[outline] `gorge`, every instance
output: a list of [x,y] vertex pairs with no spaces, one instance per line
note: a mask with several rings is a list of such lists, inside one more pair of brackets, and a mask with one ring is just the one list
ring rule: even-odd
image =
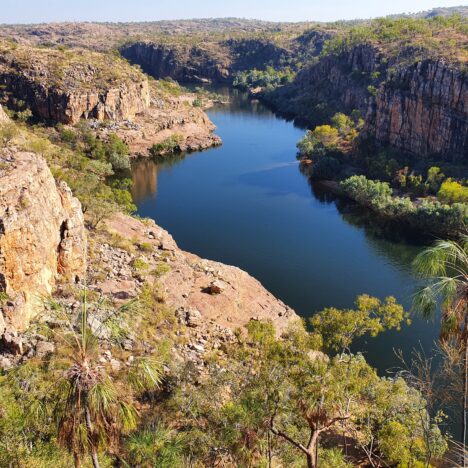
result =
[[466,9],[335,23],[277,23],[236,18],[138,23],[64,23],[0,26],[0,467],[127,467],[304,466],[325,468],[464,465],[468,409],[468,368],[466,225],[468,221],[468,105]]

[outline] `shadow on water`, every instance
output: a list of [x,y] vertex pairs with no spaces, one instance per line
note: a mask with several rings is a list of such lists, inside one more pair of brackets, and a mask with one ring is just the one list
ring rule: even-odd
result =
[[[240,267],[259,279],[265,287],[305,318],[326,307],[352,307],[357,294],[367,293],[382,298],[393,295],[408,308],[417,284],[411,270],[411,262],[426,241],[401,226],[385,223],[348,200],[338,197],[319,184],[311,182],[300,172],[296,157],[296,144],[305,131],[277,116],[260,103],[250,101],[245,93],[234,90],[216,88],[216,92],[229,96],[231,104],[213,107],[208,112],[223,140],[223,146],[199,153],[183,155],[157,163],[150,160],[137,161],[133,169],[133,195],[140,215],[150,217],[172,234],[180,247],[204,257]],[[375,339],[363,339],[359,344],[370,363],[382,373],[399,364],[393,349],[403,349],[407,354],[421,343],[428,351],[437,337],[437,326],[415,317],[412,325],[397,332],[386,333]]]

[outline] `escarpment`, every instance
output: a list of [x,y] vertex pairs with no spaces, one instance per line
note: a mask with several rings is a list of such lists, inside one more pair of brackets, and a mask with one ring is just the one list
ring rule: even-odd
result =
[[157,78],[165,78],[169,77],[182,82],[202,82],[231,83],[234,72],[256,68],[263,68],[267,65],[277,66],[281,61],[292,57],[292,52],[269,41],[256,39],[231,39],[221,42],[209,42],[198,45],[160,44],[156,42],[138,42],[121,47],[121,54],[132,63],[140,65],[145,72]]
[[316,63],[301,70],[291,84],[277,89],[265,95],[265,99],[280,111],[299,117],[308,121],[313,125],[318,125],[338,111],[350,113],[355,109],[359,109],[364,116],[372,99],[367,87],[372,84],[374,76],[378,80],[384,72],[384,68],[380,51],[371,45],[364,44],[353,48],[350,52],[337,55],[326,55],[319,59]]
[[86,236],[81,205],[64,182],[55,181],[45,161],[36,154],[4,149],[0,154],[0,293],[2,294],[0,304],[0,338],[6,329],[22,330],[40,310],[41,299],[51,293],[57,281],[75,282],[84,278],[86,267]]
[[139,42],[121,48],[121,54],[131,62],[140,65],[145,72],[157,78],[163,78],[170,77],[178,81],[185,82],[198,82],[209,81],[222,82],[228,80],[231,63],[228,57],[227,50],[223,51],[221,46],[216,45],[210,52],[200,47],[184,46],[174,46],[164,45],[147,42]]
[[456,68],[443,61],[426,60],[407,67],[400,67],[393,76],[381,86],[369,110],[366,121],[366,134],[382,144],[388,144],[405,151],[427,157],[435,156],[450,160],[468,159],[468,82],[465,74]]
[[13,48],[3,45],[0,49],[0,81],[3,99],[14,108],[19,106],[19,102],[31,109],[34,115],[40,118],[71,125],[82,119],[94,118],[100,120],[108,119],[115,120],[128,119],[147,110],[150,104],[150,95],[146,77],[119,58],[87,51],[68,51],[40,49],[20,46]]
[[387,56],[375,46],[365,44],[354,47],[347,53],[324,56],[315,64],[300,71],[293,83],[264,94],[264,98],[280,111],[305,119],[312,125],[319,125],[327,121],[336,112],[350,113],[355,109],[359,110],[365,121],[362,137],[370,138],[379,146],[390,145],[404,152],[423,157],[450,160],[459,160],[468,158],[468,89],[466,77],[458,65],[453,65],[441,59],[428,59],[407,65]]

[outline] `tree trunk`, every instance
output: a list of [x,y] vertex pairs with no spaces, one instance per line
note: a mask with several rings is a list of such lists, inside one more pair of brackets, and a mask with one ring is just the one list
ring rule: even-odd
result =
[[91,455],[93,466],[95,468],[100,468],[97,451],[95,447],[93,446],[91,449]]
[[75,452],[73,455],[74,457],[74,467],[76,468],[80,468],[81,464],[81,459],[79,454]]
[[311,453],[306,454],[307,460],[307,464],[308,468],[316,468],[315,459],[315,453],[311,452]]
[[463,371],[463,382],[462,415],[462,451],[463,449],[462,458],[462,462],[463,467],[466,467],[467,458],[466,451],[467,424],[468,398],[468,332],[466,323],[468,319],[465,319],[465,328],[464,332],[465,336],[464,343]]
[[93,425],[91,420],[91,416],[89,410],[89,409],[86,405],[85,412],[85,417],[86,425],[88,432],[91,437],[92,441],[91,442],[91,455],[93,466],[95,468],[100,468],[99,460],[98,459],[97,448],[94,442],[94,437]]

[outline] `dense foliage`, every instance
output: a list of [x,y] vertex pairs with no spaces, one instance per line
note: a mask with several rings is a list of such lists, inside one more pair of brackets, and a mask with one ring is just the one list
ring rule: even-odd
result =
[[444,204],[429,199],[416,203],[407,197],[395,197],[388,183],[370,180],[363,176],[353,176],[341,182],[341,187],[348,196],[363,205],[368,207],[380,215],[400,221],[404,221],[421,229],[445,235],[452,235],[463,232],[468,220],[468,205],[464,203],[455,203],[451,205]]
[[289,67],[282,69],[275,69],[268,65],[265,70],[259,70],[255,69],[236,73],[234,79],[233,84],[234,86],[245,90],[258,87],[265,88],[272,88],[292,82],[294,78],[295,74]]

